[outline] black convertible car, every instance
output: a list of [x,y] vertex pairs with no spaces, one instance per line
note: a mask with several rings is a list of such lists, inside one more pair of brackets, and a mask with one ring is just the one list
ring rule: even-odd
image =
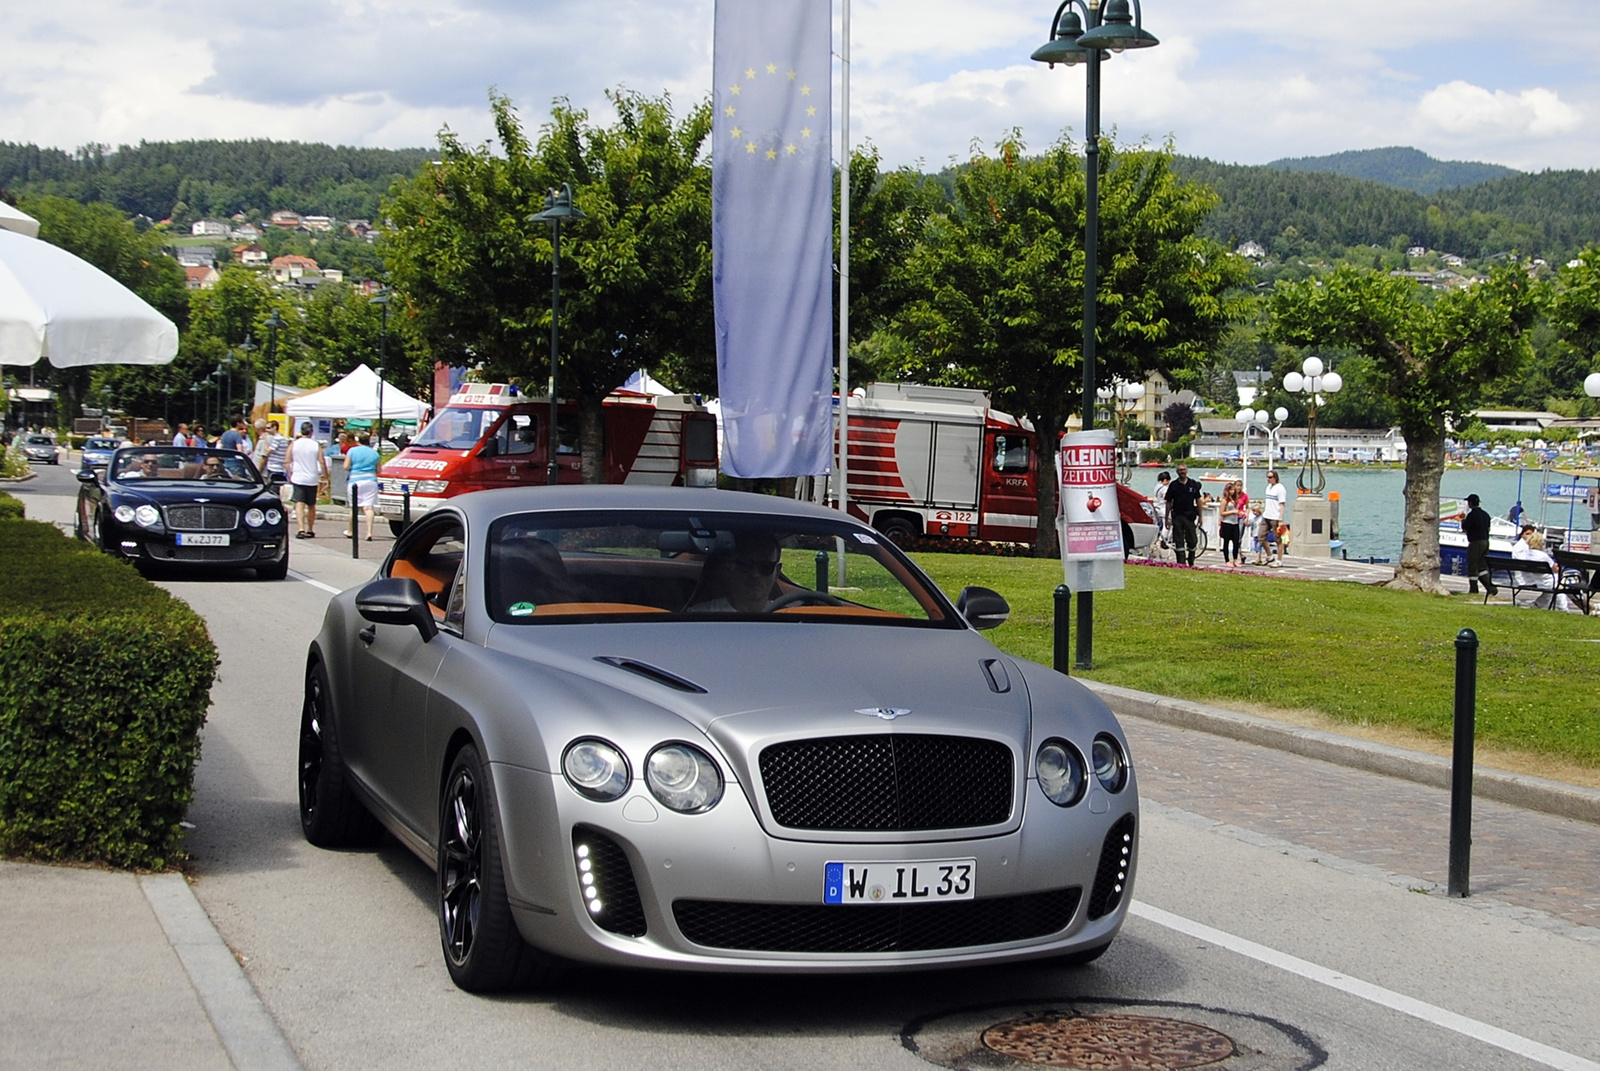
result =
[[156,564],[206,568],[253,568],[260,579],[283,579],[287,574],[289,553],[285,512],[273,485],[264,481],[247,455],[229,450],[161,446],[120,448],[112,456],[103,478],[92,468],[82,468],[75,521],[77,536],[138,565]]

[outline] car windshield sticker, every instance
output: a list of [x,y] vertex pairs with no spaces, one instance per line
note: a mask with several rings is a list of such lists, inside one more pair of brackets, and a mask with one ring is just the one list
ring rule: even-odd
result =
[[876,543],[875,539],[870,535],[858,532],[854,534],[856,539],[861,543],[871,545]]
[[509,608],[509,615],[515,617],[521,617],[530,616],[534,614],[536,606],[533,602],[518,602],[513,604]]

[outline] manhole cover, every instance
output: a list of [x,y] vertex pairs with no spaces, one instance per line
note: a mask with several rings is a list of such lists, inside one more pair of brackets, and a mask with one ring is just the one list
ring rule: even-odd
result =
[[1235,1045],[1229,1037],[1206,1026],[1174,1019],[1122,1014],[1095,1014],[1070,1017],[1056,1015],[1005,1022],[983,1031],[982,1044],[997,1053],[1028,1064],[1086,1071],[1176,1071],[1214,1063],[1234,1055]]

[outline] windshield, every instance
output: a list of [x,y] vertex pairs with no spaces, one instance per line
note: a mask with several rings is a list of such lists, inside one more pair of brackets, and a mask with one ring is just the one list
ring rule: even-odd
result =
[[[497,521],[490,527],[486,592],[491,618],[506,624],[535,624],[624,618],[639,621],[751,620],[926,627],[963,627],[943,598],[910,562],[874,533],[842,523],[818,519],[738,514],[682,514],[669,512],[580,511],[513,515]],[[844,585],[836,584],[841,551],[847,565]]]
[[53,445],[55,441],[47,436],[37,434],[28,436],[25,441],[30,445]]
[[466,450],[477,444],[487,427],[495,421],[503,410],[496,408],[485,409],[448,406],[437,415],[411,444],[414,447],[428,447]]
[[260,477],[248,456],[236,451],[195,448],[162,447],[155,449],[118,451],[112,462],[113,480],[134,482],[167,481],[197,481],[260,485]]
[[86,441],[84,448],[90,450],[113,450],[119,447],[121,444],[119,440],[111,439],[90,439]]

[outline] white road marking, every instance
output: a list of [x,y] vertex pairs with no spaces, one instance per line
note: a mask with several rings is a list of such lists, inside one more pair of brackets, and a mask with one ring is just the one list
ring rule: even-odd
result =
[[1600,1071],[1600,1064],[1425,1002],[1299,958],[1135,900],[1130,907],[1130,914],[1312,981],[1443,1028],[1561,1071]]
[[288,570],[288,576],[298,581],[306,583],[331,594],[339,594],[342,589],[332,586],[299,573],[293,570]]

